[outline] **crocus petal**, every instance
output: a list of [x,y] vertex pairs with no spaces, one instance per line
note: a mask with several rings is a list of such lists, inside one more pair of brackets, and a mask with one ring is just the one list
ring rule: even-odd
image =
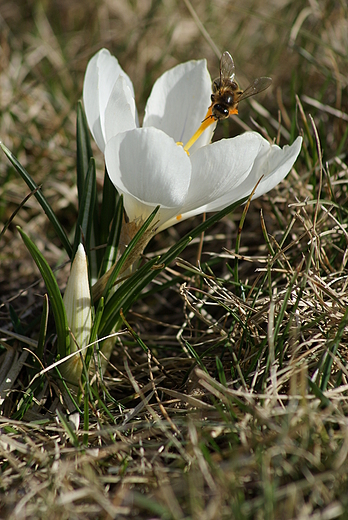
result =
[[83,98],[86,115],[89,127],[96,142],[102,152],[105,148],[105,137],[104,118],[105,110],[115,83],[120,75],[124,77],[131,94],[134,98],[134,91],[132,83],[127,75],[120,66],[116,58],[106,49],[101,49],[97,54],[92,57],[87,66],[84,82],[83,91]]
[[[218,211],[233,203],[238,201],[251,194],[258,181],[263,177],[254,195],[255,198],[269,191],[274,187],[288,174],[297,158],[301,148],[302,138],[298,137],[291,146],[286,146],[282,149],[276,145],[272,145],[258,134],[253,132],[247,133],[232,139],[225,140],[229,142],[238,142],[243,143],[239,150],[229,157],[225,153],[222,157],[232,160],[241,161],[240,153],[244,149],[248,149],[248,139],[253,144],[253,152],[259,142],[259,150],[247,175],[241,173],[240,180],[235,181],[232,177],[229,184],[227,175],[226,180],[222,179],[221,184],[213,193],[212,187],[210,194],[208,186],[205,202],[203,204],[204,191],[200,190],[203,197],[199,198],[198,191],[198,185],[196,175],[206,148],[209,154],[211,149],[225,141],[220,141],[198,151],[191,157],[193,163],[192,180],[187,200],[179,221],[206,212]],[[164,224],[163,229],[177,223],[179,219],[174,217]],[[193,201],[191,190],[196,184],[197,196]],[[206,178],[208,170],[204,170],[205,180],[200,182],[204,186],[210,181]],[[219,165],[218,153],[213,160],[215,165]],[[215,177],[220,174],[217,166]],[[200,159],[195,165],[195,156]],[[224,188],[225,192],[221,194]]]
[[301,149],[302,141],[302,137],[299,136],[291,146],[287,145],[282,148],[274,144],[272,145],[263,139],[263,145],[250,173],[243,183],[234,191],[233,198],[228,198],[228,194],[219,200],[207,205],[205,211],[218,211],[233,202],[241,199],[250,194],[255,187],[260,178],[261,180],[252,199],[254,199],[271,190],[284,179],[291,169],[297,158]]
[[191,162],[185,151],[168,136],[156,128],[146,128],[144,129],[135,129],[118,135],[110,139],[106,145],[105,154],[106,165],[111,180],[119,192],[124,195],[124,203],[126,212],[130,221],[138,219],[144,220],[157,205],[161,205],[161,213],[160,217],[161,222],[176,214],[185,201],[191,178]]
[[223,139],[210,145],[203,147],[198,150],[191,156],[192,168],[191,182],[187,199],[186,198],[185,209],[189,210],[194,207],[205,205],[220,198],[226,194],[234,191],[244,180],[250,172],[262,146],[262,138],[259,134],[250,132],[236,137],[232,139]]
[[249,132],[231,139],[224,139],[199,149],[190,157],[192,164],[192,172],[189,190],[180,218],[174,218],[163,225],[161,229],[171,226],[180,221],[197,214],[203,213],[209,205],[222,198],[227,198],[227,205],[233,202],[233,193],[243,181],[247,178],[260,151],[264,140],[259,134]]
[[[256,190],[253,198],[258,197],[268,192],[272,189],[284,179],[291,169],[297,158],[300,152],[302,144],[302,138],[300,135],[291,146],[287,145],[281,149],[276,145],[272,145],[267,158],[267,164],[263,163],[263,170],[265,174]],[[254,165],[253,170],[258,168],[257,160]]]
[[[208,108],[211,103],[211,79],[206,64],[206,60],[192,61],[179,65],[164,73],[155,83],[146,105],[143,127],[148,127],[152,126],[160,129],[176,141],[186,144],[199,127],[206,114]],[[216,125],[214,124],[208,128],[191,148],[190,153],[201,146],[209,143]]]
[[134,99],[124,77],[120,76],[115,83],[108,102],[105,113],[105,132],[106,142],[119,133],[121,133],[136,128],[136,108]]

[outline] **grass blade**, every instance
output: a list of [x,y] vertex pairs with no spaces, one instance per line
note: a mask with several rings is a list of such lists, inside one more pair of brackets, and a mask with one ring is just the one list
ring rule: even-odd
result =
[[55,214],[50,205],[36,184],[28,173],[19,162],[9,149],[0,141],[0,146],[12,164],[31,190],[33,190],[35,197],[43,209],[54,228],[63,246],[70,258],[72,254],[72,248],[68,238],[63,228],[59,222]]
[[17,227],[25,244],[37,266],[44,280],[51,302],[51,304],[55,320],[57,335],[57,343],[58,353],[61,358],[66,356],[69,352],[70,339],[66,314],[62,297],[55,277],[49,265],[37,247],[25,233],[21,228]]

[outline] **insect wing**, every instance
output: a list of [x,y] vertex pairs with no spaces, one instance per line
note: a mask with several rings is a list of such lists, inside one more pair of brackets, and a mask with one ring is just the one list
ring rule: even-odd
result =
[[227,82],[233,81],[235,74],[235,67],[234,62],[232,57],[228,51],[225,51],[222,55],[220,63],[220,85],[222,85]]
[[272,82],[272,79],[268,77],[259,77],[254,80],[243,92],[239,98],[238,101],[239,102],[242,100],[257,94],[268,88]]

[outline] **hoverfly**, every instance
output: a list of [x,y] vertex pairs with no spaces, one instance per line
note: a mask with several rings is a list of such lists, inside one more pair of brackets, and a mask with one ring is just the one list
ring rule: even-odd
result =
[[222,55],[220,63],[220,76],[213,81],[213,93],[210,98],[212,102],[210,107],[212,116],[215,120],[220,120],[229,117],[229,115],[238,113],[238,106],[239,102],[264,90],[270,86],[272,79],[268,77],[262,77],[256,78],[243,92],[235,80],[235,65],[232,57],[227,50]]

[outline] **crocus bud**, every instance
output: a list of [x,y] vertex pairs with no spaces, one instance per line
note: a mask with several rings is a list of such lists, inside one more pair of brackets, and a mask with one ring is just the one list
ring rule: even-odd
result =
[[[87,346],[91,332],[92,325],[91,302],[90,289],[89,284],[87,260],[83,245],[79,244],[72,266],[71,271],[63,298],[67,317],[68,324],[73,336],[70,341],[70,353]],[[62,364],[62,374],[69,383],[77,384],[82,372],[82,361],[79,353]],[[86,348],[81,352],[84,358],[86,354]]]

